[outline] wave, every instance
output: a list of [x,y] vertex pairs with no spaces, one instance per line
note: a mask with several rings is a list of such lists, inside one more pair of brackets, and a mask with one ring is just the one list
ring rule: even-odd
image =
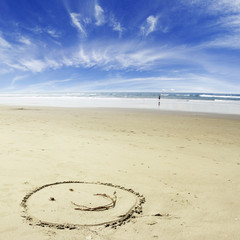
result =
[[199,97],[208,98],[228,98],[231,99],[229,98],[236,99],[240,99],[240,96],[238,95],[214,95],[206,94],[202,94],[198,96],[201,96]]

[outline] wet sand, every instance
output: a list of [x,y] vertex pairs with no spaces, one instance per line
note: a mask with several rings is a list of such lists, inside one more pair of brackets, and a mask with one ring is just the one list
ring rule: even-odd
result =
[[[239,239],[240,231],[240,207],[239,203],[240,191],[240,116],[226,115],[218,115],[126,109],[77,109],[0,106],[0,113],[0,215],[1,219],[0,230],[0,239],[8,240],[12,239],[25,240],[48,240],[107,239],[111,240],[134,239],[162,239],[166,240],[179,239],[189,240],[196,239]],[[115,227],[102,225],[98,226],[83,226],[76,229],[59,229],[47,226],[38,226],[23,218],[23,209],[21,203],[26,194],[44,185],[64,181],[77,181],[109,183],[133,190],[143,196],[147,200],[142,206],[142,212],[136,214],[122,225]],[[54,209],[55,215],[64,221],[64,215],[68,212]],[[51,211],[44,213],[46,218],[51,219]],[[35,200],[36,206],[41,206],[41,198]]]

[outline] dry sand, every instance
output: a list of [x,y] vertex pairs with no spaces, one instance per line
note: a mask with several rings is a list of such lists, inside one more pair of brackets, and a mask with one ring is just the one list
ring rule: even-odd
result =
[[[130,239],[142,240],[151,239],[162,239],[166,240],[179,239],[209,239],[213,240],[228,239],[240,239],[240,116],[209,115],[135,110],[91,109],[21,108],[1,106],[0,114],[0,240],[54,240],[107,239],[111,240]],[[146,198],[146,202],[142,206],[143,210],[142,214],[134,214],[135,218],[131,218],[129,222],[116,228],[102,226],[82,227],[73,230],[65,229],[61,230],[54,228],[31,225],[23,217],[21,202],[26,194],[43,185],[63,181],[77,181],[110,183],[132,189]],[[71,213],[64,206],[49,210],[50,199],[43,204],[42,198],[49,193],[32,198],[31,211],[35,214],[41,210],[45,218],[55,222],[53,215],[61,221],[71,221]],[[118,207],[122,209],[127,206],[129,199],[123,195]],[[104,212],[98,212],[101,219],[108,218],[111,210]],[[50,193],[56,197],[56,205],[63,194],[56,193],[56,189]],[[96,190],[92,188],[92,193],[100,193],[97,185]],[[92,221],[87,212],[85,221]],[[80,223],[84,222],[84,216],[81,216]],[[75,215],[74,221],[78,221]]]

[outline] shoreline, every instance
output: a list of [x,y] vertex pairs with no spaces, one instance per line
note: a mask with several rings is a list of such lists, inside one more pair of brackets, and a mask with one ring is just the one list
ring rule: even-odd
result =
[[194,111],[172,110],[162,109],[140,108],[132,108],[116,107],[118,108],[110,107],[75,107],[53,106],[38,106],[20,105],[22,104],[16,105],[0,104],[0,109],[5,109],[20,110],[47,110],[68,111],[78,111],[76,110],[83,111],[98,111],[123,112],[150,113],[162,115],[166,114],[169,115],[173,115],[192,116],[196,116],[214,118],[222,118],[240,120],[240,114],[220,113],[202,112]]
[[[1,183],[0,214],[2,221],[0,228],[0,236],[7,240],[19,238],[19,240],[92,239],[112,240],[133,239],[199,240],[203,239],[222,240],[227,238],[237,240],[240,233],[239,226],[240,218],[238,213],[240,209],[238,192],[240,179],[239,173],[240,163],[240,120],[239,116],[185,112],[157,111],[149,109],[69,108],[14,106],[0,106],[0,179]],[[146,199],[139,214],[122,225],[115,228],[103,226],[93,227],[82,227],[74,230],[53,228],[30,225],[22,216],[23,209],[20,205],[26,194],[47,184],[66,181],[76,181],[108,183],[130,189],[143,195]],[[55,195],[46,195],[45,203],[41,202],[45,195],[39,191],[39,198],[34,198],[29,204],[32,216],[44,216],[47,222],[68,219],[67,225],[78,220],[76,211],[72,210],[68,196],[70,192],[59,194],[65,190],[59,187],[59,191],[52,191]],[[127,203],[131,204],[130,198],[125,199],[119,195],[119,212],[127,208]],[[95,213],[101,219],[111,219],[112,210]],[[57,200],[52,202],[57,209],[47,208],[50,203],[49,197],[53,197]],[[93,187],[91,194],[102,193],[98,187]],[[90,221],[91,217],[89,213],[83,213],[81,220],[85,217]],[[78,191],[87,191],[87,187],[81,186]],[[74,202],[78,203],[80,199],[77,194]],[[98,199],[104,203],[104,199]],[[111,197],[112,191],[108,193]]]

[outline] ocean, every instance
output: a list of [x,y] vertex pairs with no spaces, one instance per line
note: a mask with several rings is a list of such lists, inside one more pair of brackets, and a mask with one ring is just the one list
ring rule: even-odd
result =
[[240,114],[240,94],[210,93],[187,93],[165,92],[89,92],[80,93],[72,92],[70,93],[0,93],[0,104],[4,105],[27,106],[40,106],[63,107],[90,108],[94,107],[99,108],[131,108],[144,109],[167,110],[177,111],[196,112],[205,113]]

